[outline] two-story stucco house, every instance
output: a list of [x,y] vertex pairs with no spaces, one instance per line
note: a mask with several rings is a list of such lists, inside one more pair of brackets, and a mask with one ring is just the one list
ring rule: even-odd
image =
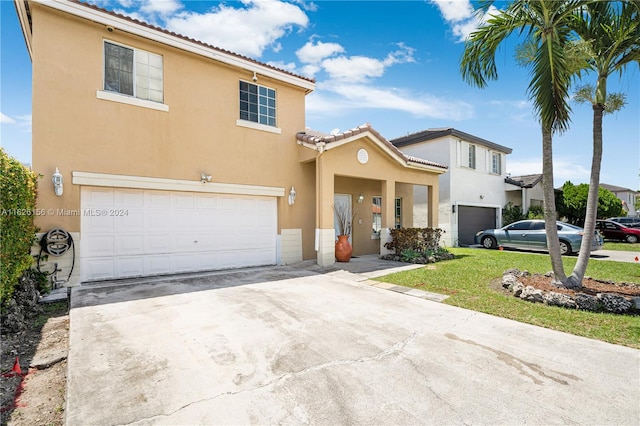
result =
[[[439,188],[439,227],[445,231],[443,241],[450,246],[464,246],[474,244],[474,235],[480,230],[499,227],[501,223],[502,208],[506,203],[505,180],[506,155],[512,153],[511,149],[489,141],[452,128],[436,128],[422,131],[392,140],[393,144],[407,154],[431,159],[450,168],[448,173],[440,175]],[[423,194],[416,192],[414,203],[415,209],[414,216],[423,217],[429,206]]]
[[368,124],[337,135],[323,135],[305,130],[305,96],[315,89],[315,81],[248,58],[85,3],[69,0],[14,0],[33,68],[32,131],[33,169],[44,176],[39,186],[37,226],[45,233],[58,227],[71,235],[68,251],[47,260],[58,263],[61,277],[70,276],[69,285],[87,281],[259,265],[285,264],[305,259],[316,259],[321,266],[334,263],[334,202],[346,203],[356,214],[351,236],[355,255],[379,253],[396,223],[412,226],[414,184],[431,202],[421,221],[436,227],[439,176],[447,171],[446,166],[403,154]]
[[623,187],[601,183],[599,186],[604,189],[611,191],[616,197],[622,201],[623,209],[623,215],[630,216],[640,216],[640,211],[636,211],[635,206],[636,201],[639,196],[640,198],[640,193],[631,189]]

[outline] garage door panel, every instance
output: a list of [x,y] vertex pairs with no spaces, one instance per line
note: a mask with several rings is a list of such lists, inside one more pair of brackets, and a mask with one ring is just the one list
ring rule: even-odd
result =
[[82,264],[83,271],[87,276],[91,276],[92,278],[97,280],[102,279],[111,279],[116,277],[115,272],[115,263],[114,259],[110,258],[95,258],[93,259],[89,259]]
[[110,188],[88,188],[82,193],[83,201],[83,207],[89,209],[106,205],[114,205],[114,190]]
[[81,280],[92,280],[204,270],[209,270],[276,263],[277,223],[277,203],[275,197],[260,197],[220,194],[179,193],[164,191],[117,189],[94,189],[84,187],[81,194],[81,205],[86,208],[90,203],[96,209],[122,209],[128,212],[128,216],[111,216],[82,217],[81,228],[83,243],[81,247]]
[[135,257],[118,258],[115,263],[115,273],[118,278],[133,277],[142,276],[145,274],[144,267],[144,256],[138,256]]
[[119,190],[114,192],[114,207],[117,208],[131,209],[134,208],[140,209],[144,207],[144,190]]
[[136,232],[144,228],[145,224],[145,219],[144,210],[140,209],[126,208],[119,208],[115,209],[116,216],[113,217],[113,221],[114,229],[119,232],[124,231]]
[[145,275],[156,275],[167,274],[172,272],[171,265],[171,255],[146,255],[144,258],[144,269]]
[[139,234],[137,235],[121,235],[114,239],[116,245],[115,248],[115,255],[142,255],[145,253],[144,240],[144,234]]
[[86,236],[82,240],[81,249],[86,251],[88,257],[94,257],[111,256],[115,249],[116,244],[115,241],[115,236],[111,235],[94,235],[92,236]]
[[97,233],[95,234],[106,233],[113,233],[115,229],[114,226],[114,216],[103,215],[102,212],[106,210],[102,209],[94,208],[83,208],[83,214],[81,220],[86,221],[91,233]]

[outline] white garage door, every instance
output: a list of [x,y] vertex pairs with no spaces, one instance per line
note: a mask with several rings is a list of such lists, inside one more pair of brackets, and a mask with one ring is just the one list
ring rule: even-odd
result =
[[125,189],[83,187],[81,193],[81,242],[80,246],[81,280],[86,281],[119,278],[276,264],[277,212],[276,197],[266,197]]

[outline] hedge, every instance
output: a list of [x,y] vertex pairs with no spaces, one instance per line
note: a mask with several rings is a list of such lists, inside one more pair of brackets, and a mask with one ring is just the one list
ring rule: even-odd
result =
[[439,228],[401,228],[399,229],[391,229],[390,232],[391,241],[384,244],[387,249],[392,250],[398,255],[407,250],[422,254],[436,253],[440,247],[440,239],[444,231]]
[[36,228],[34,224],[34,220],[38,175],[29,170],[18,161],[7,154],[4,149],[0,148],[0,287],[0,305],[4,306],[6,302],[10,300],[21,275],[33,265],[33,259],[29,252],[35,239]]

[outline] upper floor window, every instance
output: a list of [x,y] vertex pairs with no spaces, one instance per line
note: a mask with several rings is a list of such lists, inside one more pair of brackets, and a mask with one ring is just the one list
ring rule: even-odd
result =
[[496,174],[500,175],[501,173],[501,153],[497,153],[493,152],[495,153],[491,153],[491,173]]
[[249,121],[269,126],[276,127],[276,90],[267,87],[246,82],[240,81],[239,91],[240,95],[240,119]]
[[162,56],[111,42],[104,41],[104,90],[118,93],[156,102],[163,102],[163,63]]
[[476,167],[476,146],[474,145],[469,144],[468,147],[468,162],[467,166],[470,168],[475,169]]

